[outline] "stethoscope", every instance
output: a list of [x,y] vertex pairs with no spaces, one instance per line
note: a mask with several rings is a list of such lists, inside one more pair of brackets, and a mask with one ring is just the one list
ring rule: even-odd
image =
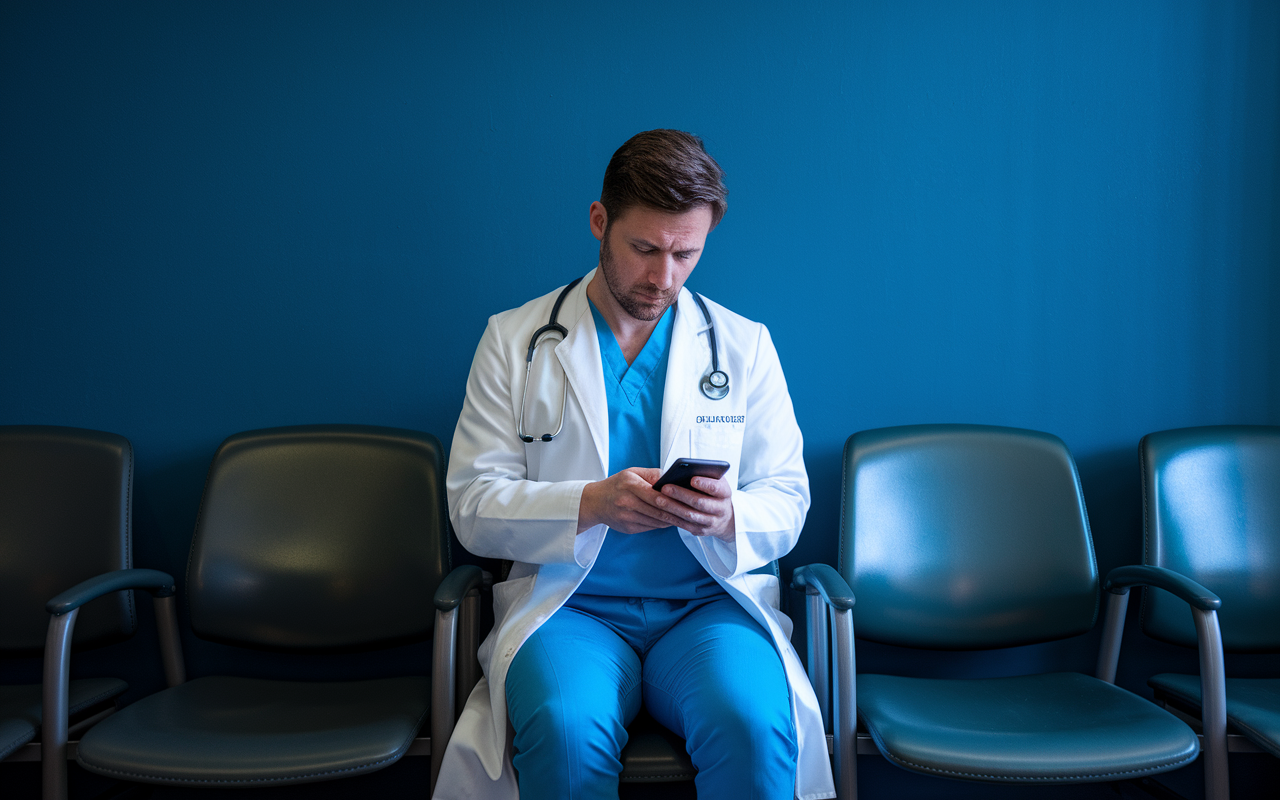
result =
[[[568,294],[583,279],[579,277],[567,285],[561,292],[553,306],[548,323],[535,331],[530,338],[526,359],[526,373],[517,428],[518,437],[525,443],[552,441],[562,430],[567,402],[568,381],[563,387],[561,410],[557,427],[554,433],[546,433],[538,437],[526,434],[523,425],[533,358],[542,337],[550,333],[558,333],[563,340],[567,335],[567,329],[558,323],[558,314]],[[700,387],[705,396],[712,400],[722,400],[730,391],[729,376],[719,368],[717,346],[713,320],[708,307],[698,293],[691,291],[692,296],[701,310],[707,325],[705,329],[708,335],[711,352],[711,371],[701,379]]]

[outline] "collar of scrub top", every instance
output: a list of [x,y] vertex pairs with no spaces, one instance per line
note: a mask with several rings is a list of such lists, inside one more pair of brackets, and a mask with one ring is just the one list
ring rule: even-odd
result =
[[[583,279],[579,277],[567,285],[560,293],[551,312],[549,322],[535,331],[530,338],[526,359],[526,372],[517,429],[518,436],[524,443],[550,442],[562,431],[567,403],[568,381],[564,385],[559,418],[555,432],[535,436],[525,433],[524,426],[525,408],[533,359],[536,349],[544,336],[550,333],[558,333],[562,341],[567,335],[567,329],[557,321],[560,310],[568,294]],[[709,399],[719,400],[728,395],[730,387],[728,375],[719,368],[718,351],[713,320],[708,307],[698,293],[689,290],[706,321],[711,353],[711,371],[701,380],[700,389]]]

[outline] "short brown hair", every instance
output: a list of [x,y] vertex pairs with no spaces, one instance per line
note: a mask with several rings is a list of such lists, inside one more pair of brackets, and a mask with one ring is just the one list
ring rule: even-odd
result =
[[605,208],[610,224],[630,207],[645,206],[673,213],[681,213],[703,205],[709,206],[712,213],[712,229],[719,223],[727,207],[727,190],[723,182],[724,172],[706,150],[699,136],[678,130],[658,129],[637,134],[624,143],[613,155],[605,171],[600,201]]

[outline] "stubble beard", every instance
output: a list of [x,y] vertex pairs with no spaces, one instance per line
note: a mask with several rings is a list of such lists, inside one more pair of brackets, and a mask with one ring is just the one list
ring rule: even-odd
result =
[[628,287],[619,286],[615,263],[609,242],[610,232],[607,228],[600,247],[600,267],[611,295],[627,314],[637,320],[648,322],[658,320],[672,304],[675,298],[675,292],[669,297],[665,297],[656,305],[640,302],[628,293]]

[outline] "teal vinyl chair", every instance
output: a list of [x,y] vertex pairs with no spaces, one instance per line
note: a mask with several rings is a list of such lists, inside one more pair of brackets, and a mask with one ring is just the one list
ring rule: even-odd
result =
[[[1144,494],[1144,563],[1181,573],[1222,597],[1221,644],[1226,653],[1280,653],[1280,427],[1248,426],[1214,426],[1165,431],[1146,435],[1140,443]],[[1273,757],[1280,757],[1280,678],[1260,679],[1229,678],[1202,688],[1205,669],[1202,662],[1201,675],[1158,674],[1148,681],[1161,701],[1202,718],[1207,750],[1221,760],[1225,771],[1227,725]],[[1147,636],[1189,648],[1197,645],[1197,629],[1180,609],[1177,600],[1159,589],[1143,593],[1142,626]]]
[[116,434],[61,426],[0,426],[0,654],[16,656],[44,655],[42,684],[0,685],[0,759],[24,757],[24,746],[39,734],[43,796],[48,800],[65,799],[69,739],[116,712],[116,699],[129,688],[125,680],[107,676],[70,680],[70,652],[122,642],[136,631],[136,611],[132,589],[148,589],[154,596],[162,634],[174,634],[173,578],[158,571],[132,568],[131,521],[133,453],[130,441]]
[[[86,733],[78,748],[76,760],[85,770],[126,781],[177,786],[239,788],[332,780],[385,768],[407,754],[430,712],[432,780],[456,719],[456,696],[474,685],[474,633],[459,638],[459,614],[474,618],[482,576],[478,567],[451,568],[443,485],[444,462],[441,444],[431,435],[406,430],[330,424],[252,431],[230,437],[218,449],[209,471],[190,552],[185,590],[192,631],[197,637],[238,646],[295,653],[374,650],[434,636],[432,673],[369,680],[310,682],[213,675],[187,680],[176,640],[165,648],[166,663],[173,664],[172,687],[125,707]],[[457,649],[468,678],[456,681]]]
[[[977,650],[1012,647],[1076,636],[1094,627],[1100,584],[1075,462],[1061,439],[1037,431],[973,425],[919,425],[864,431],[851,436],[845,446],[839,570],[816,564],[795,570],[792,586],[809,594],[810,675],[822,705],[830,710],[839,797],[856,798],[856,717],[860,717],[880,753],[897,766],[920,773],[963,780],[1031,785],[1119,781],[1173,770],[1193,762],[1199,754],[1198,736],[1183,722],[1160,707],[1114,685],[1114,674],[1095,677],[1069,672],[994,678],[951,680],[854,673],[853,638],[931,650]],[[1137,584],[1157,584],[1192,604],[1215,607],[1219,601],[1200,586],[1158,567],[1124,567],[1108,576],[1107,588],[1120,593]]]

